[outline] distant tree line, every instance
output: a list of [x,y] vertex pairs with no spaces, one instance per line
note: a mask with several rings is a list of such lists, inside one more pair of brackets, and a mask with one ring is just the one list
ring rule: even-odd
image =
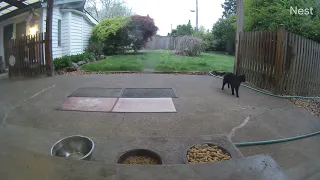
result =
[[[278,30],[280,24],[284,24],[287,31],[306,37],[320,43],[320,0],[281,0],[283,1],[275,0],[244,0],[244,31]],[[187,24],[179,25],[174,29],[168,35],[174,36],[193,35],[197,34],[206,41],[208,45],[207,50],[224,51],[234,55],[235,48],[236,28],[236,0],[225,0],[225,2],[221,5],[224,10],[221,18],[215,23],[210,31],[203,28],[196,32],[192,26],[190,20]],[[307,8],[313,7],[313,14],[305,15],[298,15],[290,14],[290,7]]]

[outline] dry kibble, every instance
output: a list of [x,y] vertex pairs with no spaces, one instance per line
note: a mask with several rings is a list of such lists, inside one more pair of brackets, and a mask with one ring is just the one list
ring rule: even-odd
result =
[[229,160],[232,158],[228,155],[230,154],[225,153],[217,146],[211,146],[207,144],[203,144],[205,145],[196,145],[190,148],[188,152],[187,153],[187,160],[191,163],[193,164],[198,163],[215,162]]
[[157,161],[154,159],[149,157],[143,156],[131,156],[127,158],[126,158],[124,162],[122,163],[125,164],[157,164]]

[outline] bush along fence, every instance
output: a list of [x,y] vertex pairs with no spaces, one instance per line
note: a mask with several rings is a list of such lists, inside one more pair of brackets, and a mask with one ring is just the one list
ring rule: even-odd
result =
[[75,55],[71,55],[63,56],[59,58],[55,58],[53,62],[54,64],[54,68],[57,70],[65,69],[68,71],[75,71],[81,66],[87,63],[101,60],[105,58],[105,56],[103,55],[95,55],[95,53],[91,53],[88,52],[84,53]]
[[152,40],[147,43],[144,49],[147,50],[174,50],[179,48],[179,40],[183,37],[166,36],[154,36]]
[[320,96],[320,44],[300,36],[286,31],[282,24],[277,31],[269,31],[241,32],[239,35],[239,45],[236,69],[237,74],[245,74],[247,81],[260,88],[268,90],[275,94],[279,94],[307,96]]

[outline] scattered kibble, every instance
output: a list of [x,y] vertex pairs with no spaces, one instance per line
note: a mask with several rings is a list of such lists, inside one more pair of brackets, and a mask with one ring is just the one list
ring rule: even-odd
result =
[[231,157],[228,153],[224,153],[218,146],[213,146],[206,144],[202,144],[204,145],[196,145],[190,148],[187,153],[187,159],[189,163],[193,164],[200,163],[217,162],[221,161],[230,160],[231,158]]

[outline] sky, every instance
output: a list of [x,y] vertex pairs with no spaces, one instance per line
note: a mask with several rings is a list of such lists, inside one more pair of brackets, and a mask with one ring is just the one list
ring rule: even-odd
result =
[[[195,28],[196,24],[196,12],[189,12],[196,9],[196,0],[122,0],[126,2],[127,6],[132,8],[133,12],[140,15],[148,15],[154,19],[156,25],[159,29],[157,34],[165,36],[171,31],[171,23],[173,29],[180,24],[187,24],[190,19],[192,24]],[[223,10],[221,5],[225,0],[198,0],[198,21],[199,27],[203,26],[207,29],[211,30],[213,25],[222,15]]]

